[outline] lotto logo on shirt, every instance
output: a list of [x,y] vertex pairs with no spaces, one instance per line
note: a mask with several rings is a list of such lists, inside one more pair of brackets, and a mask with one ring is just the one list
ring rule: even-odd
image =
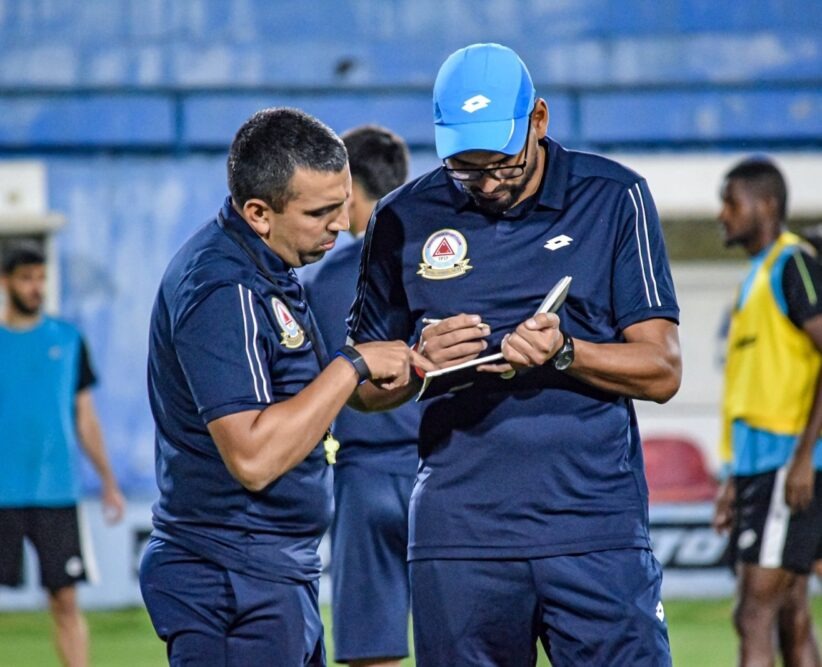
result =
[[461,233],[452,229],[442,229],[429,236],[422,249],[422,260],[417,274],[427,279],[436,280],[448,279],[464,274],[472,268],[467,257],[467,241]]
[[276,297],[272,297],[271,301],[274,314],[280,328],[281,334],[281,345],[289,349],[294,349],[300,347],[303,343],[305,339],[305,334],[295,319],[282,301]]

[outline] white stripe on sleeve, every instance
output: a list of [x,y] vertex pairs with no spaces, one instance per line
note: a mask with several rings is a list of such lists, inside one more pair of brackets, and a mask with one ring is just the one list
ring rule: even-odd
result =
[[253,383],[255,393],[257,401],[261,401],[258,385],[258,382],[249,347],[249,339],[248,324],[246,312],[245,299],[243,293],[243,286],[238,284],[239,294],[242,314],[243,318],[244,334],[246,356],[248,361]]
[[647,279],[646,277],[639,231],[639,210],[633,193],[629,188],[628,193],[632,201],[635,211],[635,232],[637,244],[638,257],[639,259],[642,278],[645,290],[646,298],[649,308],[652,304]]
[[643,222],[645,237],[649,271],[654,290],[657,306],[661,306],[661,301],[659,297],[650,248],[650,241],[648,231],[644,202],[639,184],[637,182],[636,187],[642,213]]
[[254,309],[251,291],[247,290],[249,310],[253,324],[253,348],[255,357],[261,380],[264,395],[267,403],[271,403],[271,400],[267,385],[266,374],[263,368],[260,358],[257,340],[258,326]]

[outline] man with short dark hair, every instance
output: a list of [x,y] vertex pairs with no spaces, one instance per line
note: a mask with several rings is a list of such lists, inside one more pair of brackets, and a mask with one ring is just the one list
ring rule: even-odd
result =
[[121,518],[125,503],[109,463],[90,389],[96,381],[82,335],[73,325],[42,313],[46,275],[46,260],[38,245],[31,243],[12,244],[5,253],[1,277],[5,292],[5,315],[0,327],[0,416],[3,458],[0,479],[0,585],[15,586],[22,582],[23,538],[30,540],[39,559],[41,583],[48,592],[49,606],[55,623],[57,651],[64,666],[83,667],[88,664],[88,628],[77,603],[76,582],[95,579],[96,567],[87,536],[81,528],[85,519],[80,511],[76,453],[79,444],[102,480],[102,498],[107,518],[114,522]]
[[[380,200],[366,236],[358,294],[349,323],[349,337],[358,342],[391,339],[416,340],[422,357],[442,369],[495,352],[503,354],[500,363],[480,365],[476,376],[423,404],[419,439],[420,465],[410,505],[409,557],[416,658],[420,667],[451,665],[534,665],[539,639],[556,667],[662,666],[671,662],[660,589],[662,572],[650,549],[646,484],[633,398],[665,402],[677,392],[682,374],[677,329],[678,311],[659,222],[647,184],[639,175],[603,157],[567,150],[546,136],[549,118],[546,102],[537,96],[529,71],[514,51],[496,44],[475,44],[451,54],[441,66],[434,85],[434,130],[442,166],[412,181]],[[359,408],[380,409],[409,399],[419,384],[381,394],[364,385],[358,393]],[[551,288],[566,275],[574,280],[559,314],[534,314]]]
[[822,449],[819,445],[822,426],[822,300],[822,270],[802,238],[785,230],[787,188],[780,170],[768,159],[754,158],[741,161],[727,173],[722,184],[720,220],[726,246],[740,245],[752,259],[752,266],[736,297],[727,339],[721,451],[727,477],[717,500],[714,524],[721,532],[730,529],[738,579],[734,624],[740,639],[740,666],[774,665],[777,634],[785,664],[816,667],[820,664],[807,595],[809,574],[822,542],[822,477],[816,473],[822,466]]
[[[407,560],[408,504],[418,464],[417,449],[419,408],[411,402],[394,410],[369,416],[346,408],[338,415],[333,431],[341,443],[334,479],[335,513],[331,531],[332,624],[336,662],[346,662],[355,667],[399,667],[401,658],[408,655],[409,590]],[[405,182],[408,172],[409,153],[403,139],[384,128],[369,125],[352,129],[341,136],[347,150],[352,178],[352,190],[349,205],[350,232],[356,239],[324,261],[305,288],[325,342],[332,350],[346,343],[345,319],[355,294],[365,230],[377,201]]]
[[148,366],[149,396],[156,425],[156,463],[160,498],[154,507],[154,530],[141,565],[141,589],[156,631],[166,643],[171,665],[325,665],[317,586],[321,567],[316,548],[330,521],[332,509],[331,468],[335,445],[328,427],[359,383],[371,383],[381,392],[407,384],[411,359],[424,362],[401,341],[341,347],[330,362],[293,268],[317,261],[334,246],[337,235],[348,228],[347,202],[351,188],[345,148],[339,138],[318,120],[296,109],[274,108],[255,113],[237,132],[228,155],[229,195],[215,218],[194,234],[174,256],[162,280],[152,315]]

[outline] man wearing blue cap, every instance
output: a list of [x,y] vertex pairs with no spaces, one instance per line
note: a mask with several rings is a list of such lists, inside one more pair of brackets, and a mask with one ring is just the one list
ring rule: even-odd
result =
[[[502,363],[481,365],[473,382],[424,403],[420,432],[420,466],[410,508],[409,553],[416,654],[419,665],[534,665],[538,638],[555,666],[669,665],[671,661],[660,591],[661,571],[650,550],[646,485],[633,398],[665,402],[678,391],[682,371],[676,322],[679,314],[658,217],[646,182],[637,174],[603,157],[567,150],[546,136],[549,118],[546,102],[537,96],[528,70],[513,50],[494,44],[476,44],[453,53],[441,67],[434,88],[435,137],[442,166],[400,188],[379,202],[366,237],[358,293],[348,325],[351,341],[417,340],[417,350],[441,369],[494,352],[502,352]],[[357,395],[360,409],[381,409],[413,396],[413,386],[385,393],[363,386]],[[560,313],[533,315],[552,286],[566,274],[574,279]]]

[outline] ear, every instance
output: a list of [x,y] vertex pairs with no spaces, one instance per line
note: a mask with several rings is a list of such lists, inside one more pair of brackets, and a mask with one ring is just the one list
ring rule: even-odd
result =
[[531,117],[531,123],[539,140],[545,137],[549,125],[550,115],[547,103],[543,98],[537,98]]
[[777,200],[775,196],[770,196],[770,195],[760,199],[759,203],[762,209],[765,213],[767,219],[777,221],[778,225],[781,221],[780,214],[779,215]]
[[253,230],[262,238],[268,238],[273,221],[274,213],[270,206],[261,199],[252,198],[246,201],[242,210],[242,216]]

